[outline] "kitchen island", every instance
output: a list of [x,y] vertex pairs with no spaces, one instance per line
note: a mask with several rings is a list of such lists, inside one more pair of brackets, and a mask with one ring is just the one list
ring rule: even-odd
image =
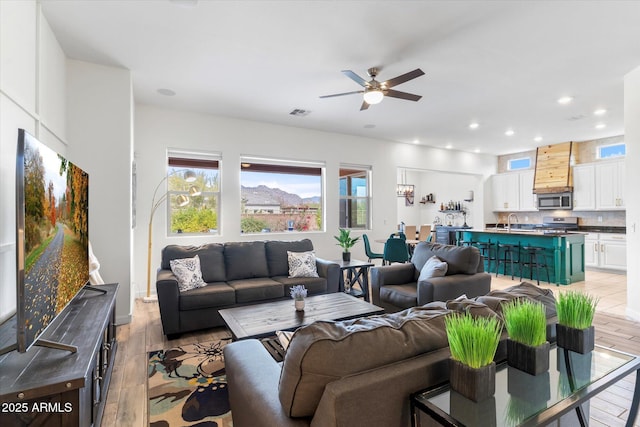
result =
[[[584,251],[585,243],[584,234],[575,232],[559,232],[550,233],[538,230],[504,229],[472,229],[458,231],[459,240],[477,242],[491,243],[491,255],[495,257],[496,244],[508,244],[517,245],[519,254],[513,259],[519,261],[523,259],[523,253],[521,249],[524,246],[535,246],[544,248],[543,252],[549,271],[549,282],[558,285],[568,285],[585,279],[585,262]],[[514,274],[529,279],[532,273],[533,280],[537,279],[535,268],[531,273],[528,268],[521,272],[522,267],[519,263],[514,266]],[[495,272],[497,262],[493,261],[491,265],[491,271],[489,271],[487,262],[485,258],[485,268],[487,272]],[[541,267],[539,280],[547,281],[545,270]],[[501,266],[499,274],[504,274],[504,266]]]

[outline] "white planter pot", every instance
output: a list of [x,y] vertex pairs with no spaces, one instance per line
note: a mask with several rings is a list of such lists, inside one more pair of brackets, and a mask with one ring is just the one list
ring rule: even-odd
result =
[[294,300],[295,307],[296,311],[304,311],[305,305],[305,301],[303,300]]

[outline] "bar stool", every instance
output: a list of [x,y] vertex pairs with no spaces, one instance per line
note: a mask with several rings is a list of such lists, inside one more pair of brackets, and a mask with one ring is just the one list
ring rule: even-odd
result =
[[[504,275],[506,275],[506,266],[509,262],[511,273],[511,277],[513,281],[514,277],[514,264],[519,264],[519,258],[513,258],[519,255],[519,245],[515,244],[503,244],[497,243],[497,254],[496,277],[498,277],[499,273],[500,266],[504,263]],[[500,250],[502,252],[500,255]]]
[[490,273],[491,271],[492,261],[497,261],[497,255],[495,251],[492,252],[493,246],[490,240],[487,242],[474,242],[474,246],[478,248],[482,257],[487,261],[487,267],[486,271]]
[[[532,279],[533,272],[534,266],[536,270],[537,285],[540,286],[540,267],[544,267],[547,277],[547,282],[550,283],[548,267],[544,253],[545,248],[534,246],[522,246],[523,258],[521,261],[520,278],[522,281],[524,268],[528,266],[530,274],[530,279]],[[524,258],[525,254],[528,258]]]

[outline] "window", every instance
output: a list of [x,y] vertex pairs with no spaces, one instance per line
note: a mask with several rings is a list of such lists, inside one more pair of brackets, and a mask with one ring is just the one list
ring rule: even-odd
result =
[[530,156],[525,158],[511,159],[508,162],[508,170],[513,170],[530,169],[531,167],[531,160]]
[[[168,235],[183,234],[218,234],[219,226],[218,222],[220,209],[220,177],[219,172],[220,156],[215,154],[179,151],[173,150],[168,153],[168,201],[167,205],[168,213]],[[187,171],[195,176],[195,180],[184,179]]]
[[370,205],[371,201],[370,190],[370,167],[355,166],[347,165],[341,165],[339,173],[339,194],[340,198],[339,205],[340,210],[339,225],[342,228],[357,229],[369,229],[370,221]]
[[324,164],[319,162],[308,162],[261,158],[241,156],[241,233],[278,232],[299,232],[318,231],[323,229],[323,198]]
[[597,152],[598,158],[602,159],[616,157],[622,157],[626,155],[626,143],[617,143],[619,144],[603,145],[597,147]]

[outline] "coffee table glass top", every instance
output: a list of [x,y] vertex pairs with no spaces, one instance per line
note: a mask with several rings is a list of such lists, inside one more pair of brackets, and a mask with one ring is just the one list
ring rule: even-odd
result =
[[452,423],[458,422],[468,426],[475,425],[515,426],[522,425],[536,425],[540,422],[556,419],[576,402],[581,403],[635,370],[640,369],[640,358],[629,354],[602,347],[596,346],[593,352],[584,355],[568,351],[570,371],[573,375],[569,377],[565,357],[565,349],[553,347],[550,352],[550,368],[548,372],[533,376],[508,366],[506,362],[499,365],[496,374],[496,391],[494,396],[483,402],[475,403],[450,390],[448,384],[413,396],[413,401],[417,409],[430,414],[434,413]]
[[294,301],[289,299],[219,310],[221,316],[235,339],[258,338],[274,335],[277,330],[293,330],[319,320],[346,320],[376,314],[382,314],[384,309],[352,296],[340,292],[313,296],[305,298],[305,311],[296,311],[294,307]]

